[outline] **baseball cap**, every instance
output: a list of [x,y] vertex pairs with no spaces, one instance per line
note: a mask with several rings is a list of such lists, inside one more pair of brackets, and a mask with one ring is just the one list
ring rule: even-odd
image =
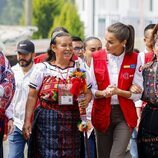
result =
[[20,41],[17,46],[17,52],[20,52],[25,54],[32,53],[35,51],[35,47],[33,43],[34,42],[32,42],[29,40],[22,40],[24,41]]

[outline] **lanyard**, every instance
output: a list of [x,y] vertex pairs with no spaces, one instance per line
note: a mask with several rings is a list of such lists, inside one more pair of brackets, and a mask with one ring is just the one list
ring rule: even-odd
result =
[[67,68],[66,77],[65,79],[61,71],[60,70],[59,66],[58,68],[58,72],[63,80],[64,81],[66,81],[63,83],[67,84],[65,83],[69,83],[69,75],[68,77],[69,73],[69,67]]

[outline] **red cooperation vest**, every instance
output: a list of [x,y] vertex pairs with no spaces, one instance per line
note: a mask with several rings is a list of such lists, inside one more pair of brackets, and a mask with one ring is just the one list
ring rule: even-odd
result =
[[[110,122],[111,105],[110,104],[111,98],[103,98],[99,99],[94,99],[94,101],[92,111],[92,123],[95,128],[99,131],[101,132],[105,132],[109,126]],[[98,90],[104,90],[110,83],[109,74],[107,66],[108,62],[107,57],[105,50],[101,50],[93,54],[94,68],[94,72],[96,79],[98,87]],[[118,81],[118,88],[125,90],[129,90],[129,89],[132,84],[133,79],[137,62],[137,53],[133,53],[130,55],[126,54],[124,57],[119,74]],[[118,96],[119,103],[124,116],[126,122],[130,128],[134,128],[136,126],[137,122],[137,118],[136,109],[133,101],[120,96]]]

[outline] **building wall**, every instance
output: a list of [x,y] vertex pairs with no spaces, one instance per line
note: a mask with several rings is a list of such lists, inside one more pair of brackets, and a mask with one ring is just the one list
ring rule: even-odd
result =
[[[158,21],[158,16],[157,11],[158,1],[156,0],[104,0],[76,0],[76,3],[78,7],[79,15],[80,13],[81,18],[85,25],[85,36],[95,35],[100,37],[104,35],[105,29],[107,26],[115,22],[119,21],[127,24],[131,24],[135,27],[137,36],[142,36],[142,31],[147,24],[152,23],[157,23]],[[93,6],[94,3],[94,8]]]

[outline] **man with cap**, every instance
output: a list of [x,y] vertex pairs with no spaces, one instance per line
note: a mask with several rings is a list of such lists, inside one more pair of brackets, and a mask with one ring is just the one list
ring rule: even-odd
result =
[[8,136],[9,144],[9,158],[24,158],[24,151],[25,145],[27,142],[24,138],[22,134],[22,128],[24,120],[25,112],[25,107],[28,94],[29,88],[28,86],[30,77],[34,68],[34,62],[33,62],[35,54],[35,48],[33,43],[29,40],[23,40],[18,43],[17,48],[17,59],[18,63],[14,66],[12,68],[13,71],[15,76],[15,80],[16,88],[14,96],[12,101],[8,109],[7,108],[7,113],[11,116],[12,113],[12,117],[9,120],[8,126],[9,132],[9,138]]

